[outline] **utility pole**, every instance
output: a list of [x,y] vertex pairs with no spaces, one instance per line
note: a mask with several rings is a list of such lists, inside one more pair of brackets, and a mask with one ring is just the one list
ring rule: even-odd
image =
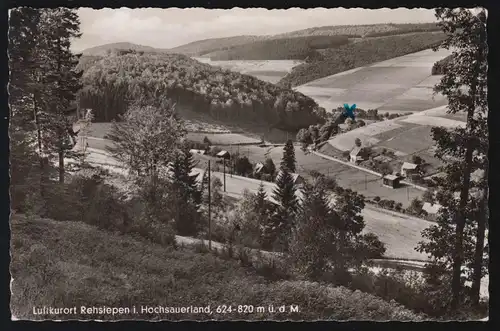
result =
[[409,201],[410,200],[409,193],[409,186],[407,186],[407,200]]
[[208,228],[209,246],[209,250],[211,250],[211,175],[210,164],[210,160],[208,160]]
[[367,188],[367,176],[365,172],[365,191]]
[[226,159],[224,156],[223,161],[223,180],[224,188],[224,192],[226,192]]

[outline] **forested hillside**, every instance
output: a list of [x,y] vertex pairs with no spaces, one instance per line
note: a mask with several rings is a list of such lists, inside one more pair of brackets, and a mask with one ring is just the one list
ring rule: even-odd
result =
[[86,49],[82,52],[83,55],[90,56],[106,56],[110,51],[121,50],[131,50],[147,52],[157,52],[162,50],[153,47],[135,44],[128,42],[121,42],[117,43],[114,43],[102,45],[97,46]]
[[438,32],[428,32],[426,33],[420,33],[404,35],[399,35],[376,38],[363,39],[358,42],[322,51],[322,58],[316,61],[302,64],[293,68],[292,72],[283,78],[278,84],[282,86],[297,86],[321,78],[358,67],[369,65],[373,63],[386,60],[430,48],[442,42],[446,36],[442,33]]
[[322,121],[318,114],[318,105],[310,98],[300,93],[278,87],[250,76],[224,70],[201,63],[183,55],[171,54],[138,54],[133,52],[129,54],[105,57],[86,68],[82,78],[83,88],[79,95],[80,108],[94,108],[96,121],[110,121],[116,118],[126,110],[128,101],[140,97],[152,100],[161,95],[170,97],[180,106],[199,112],[206,113],[219,120],[265,123],[277,128],[293,131]]
[[349,25],[331,26],[315,27],[276,35],[273,37],[285,38],[305,36],[320,36],[347,35],[352,38],[357,37],[359,38],[364,37],[368,37],[380,35],[388,35],[409,33],[413,32],[432,31],[440,31],[439,27],[434,23],[422,23],[420,24],[382,24],[360,25]]
[[238,36],[223,38],[219,38],[207,39],[193,42],[173,48],[169,49],[169,52],[182,54],[190,56],[199,56],[204,55],[211,52],[227,49],[231,47],[245,44],[269,38],[270,37],[264,36],[256,36],[250,35],[248,36]]
[[315,58],[320,55],[314,50],[319,49],[325,49],[338,47],[342,45],[346,45],[349,41],[347,36],[306,36],[299,37],[263,40],[232,47],[226,50],[216,52],[207,54],[212,61],[221,60],[303,60],[307,58]]

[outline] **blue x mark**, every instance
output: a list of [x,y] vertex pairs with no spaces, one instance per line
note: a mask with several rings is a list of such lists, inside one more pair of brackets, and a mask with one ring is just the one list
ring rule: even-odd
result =
[[344,116],[349,117],[353,120],[355,120],[354,110],[356,109],[356,104],[351,105],[350,108],[348,104],[344,104]]

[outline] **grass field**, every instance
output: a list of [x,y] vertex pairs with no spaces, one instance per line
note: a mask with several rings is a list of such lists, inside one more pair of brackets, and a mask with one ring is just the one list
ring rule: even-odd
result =
[[[414,313],[371,295],[338,287],[332,287],[302,281],[284,280],[270,281],[259,275],[259,268],[243,267],[236,261],[222,258],[209,253],[200,253],[190,248],[171,249],[154,244],[143,238],[106,232],[82,223],[72,222],[58,222],[41,218],[28,219],[22,215],[13,215],[11,222],[12,235],[11,246],[12,260],[11,264],[12,282],[11,310],[16,319],[41,320],[45,319],[112,320],[130,319],[153,320],[181,320],[236,319],[253,320],[274,319],[313,320],[317,319],[336,320],[399,320],[420,319]],[[248,314],[230,314],[216,313],[219,305],[286,306],[289,312],[290,305],[299,305],[299,313],[272,314],[267,312]],[[204,307],[208,313],[190,314],[149,313],[141,311],[143,307],[190,307]],[[34,307],[74,308],[77,314],[34,315]],[[130,309],[112,314],[99,313],[89,314],[81,313],[81,307],[118,307]]]
[[334,156],[340,155],[342,151],[350,151],[354,146],[355,139],[359,138],[364,146],[385,148],[394,152],[398,157],[399,161],[410,161],[413,155],[417,155],[423,157],[428,164],[427,171],[431,174],[435,172],[440,163],[434,156],[433,148],[434,144],[431,131],[433,126],[442,126],[449,129],[465,125],[463,114],[446,114],[447,107],[443,106],[434,108],[410,115],[394,119],[377,122],[337,135],[330,139],[322,148],[322,152]]
[[312,81],[298,87],[294,89],[314,99],[319,104],[329,110],[345,103],[355,103],[361,109],[378,109],[379,113],[390,112],[416,112],[445,105],[447,101],[440,95],[433,95],[432,89],[442,76],[431,76],[432,65],[438,60],[447,56],[450,52],[443,50],[434,53],[431,49],[419,52],[364,66],[358,67],[353,69]]
[[204,138],[206,137],[210,140],[212,144],[217,145],[245,144],[257,144],[261,142],[261,140],[240,134],[232,133],[216,134],[206,133],[188,132],[186,138],[190,140],[199,142],[203,142]]

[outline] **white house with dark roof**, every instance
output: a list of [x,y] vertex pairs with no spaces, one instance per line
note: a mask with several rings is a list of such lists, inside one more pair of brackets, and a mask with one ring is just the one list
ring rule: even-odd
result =
[[228,152],[229,151],[223,150],[216,154],[217,157],[222,158],[226,158],[226,159],[230,157],[230,153]]
[[355,146],[351,151],[349,155],[350,155],[350,161],[351,163],[355,163],[363,161],[367,159],[368,157],[368,153],[367,148]]
[[402,176],[407,177],[413,174],[415,174],[419,172],[419,165],[413,163],[405,162],[404,162],[401,167],[401,171],[400,172]]

